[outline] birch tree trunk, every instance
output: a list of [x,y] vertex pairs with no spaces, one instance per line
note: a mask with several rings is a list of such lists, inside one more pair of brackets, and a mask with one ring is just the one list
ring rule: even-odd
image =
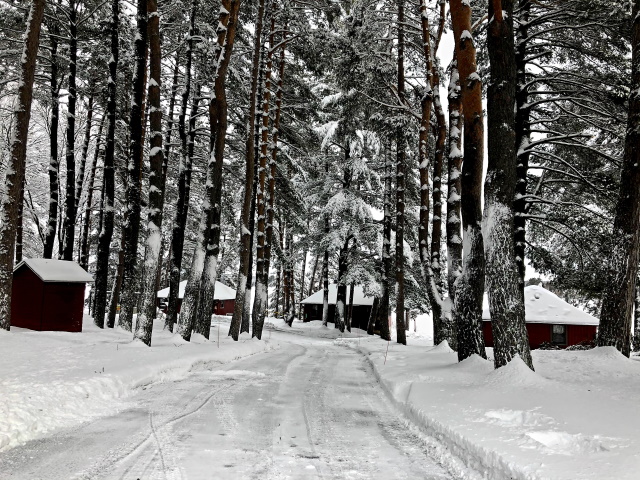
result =
[[496,0],[489,2],[488,13],[489,23],[487,33],[487,42],[490,64],[490,79],[487,92],[488,116],[488,163],[485,184],[483,231],[486,264],[485,269],[494,345],[494,366],[498,368],[505,365],[517,355],[533,370],[533,366],[525,322],[524,298],[520,289],[520,278],[515,256],[514,217],[514,202],[517,177],[516,172],[516,144],[514,107],[516,100],[516,71],[513,20],[513,0]]
[[149,122],[150,133],[149,138],[149,162],[150,166],[149,179],[147,234],[144,257],[142,282],[141,301],[137,303],[141,305],[135,330],[134,337],[140,340],[147,345],[151,346],[153,321],[156,316],[156,281],[162,241],[161,229],[164,204],[165,179],[164,174],[164,163],[162,143],[161,70],[160,26],[157,0],[147,0],[148,15],[149,63],[150,80],[148,84]]
[[621,176],[620,191],[616,206],[612,237],[613,247],[608,266],[609,278],[604,291],[597,341],[597,346],[614,346],[625,356],[630,356],[631,338],[631,322],[637,278],[640,243],[640,0],[634,0],[632,15],[633,22],[631,43],[632,51],[632,67],[625,148]]
[[262,30],[265,5],[265,0],[259,0],[258,16],[255,27],[250,99],[249,100],[249,114],[247,124],[246,159],[246,164],[244,196],[240,221],[241,226],[240,249],[240,261],[234,310],[229,332],[230,336],[236,341],[238,340],[245,303],[245,291],[247,283],[250,251],[250,232],[248,228],[252,193],[254,168],[255,128],[256,103],[258,82],[258,76]]
[[99,235],[96,264],[94,306],[94,323],[100,328],[104,328],[104,319],[107,306],[108,273],[111,242],[114,228],[115,188],[114,163],[115,145],[116,112],[117,108],[117,71],[119,52],[119,40],[118,36],[119,24],[119,0],[112,0],[111,39],[110,45],[111,53],[109,65],[108,97],[106,110],[107,122],[107,134],[105,144],[105,152],[103,164],[103,202],[102,223]]
[[76,203],[75,192],[75,134],[77,91],[76,87],[77,57],[77,16],[75,0],[69,0],[69,70],[67,90],[68,96],[66,138],[66,189],[64,223],[64,236],[63,259],[69,261],[73,260],[73,252],[75,232]]
[[11,321],[11,299],[14,259],[14,252],[18,215],[18,202],[21,186],[24,182],[29,121],[30,119],[36,60],[39,44],[40,31],[44,13],[45,0],[33,0],[27,20],[27,28],[24,38],[21,67],[21,75],[18,90],[18,103],[13,115],[12,137],[10,141],[10,157],[5,179],[5,194],[0,202],[0,216],[3,220],[0,224],[0,329],[9,330]]
[[126,205],[128,215],[123,227],[124,245],[124,266],[122,284],[122,296],[119,323],[120,327],[128,331],[132,331],[133,311],[136,304],[138,282],[137,253],[138,249],[141,215],[141,196],[143,144],[141,140],[144,129],[144,107],[147,51],[148,45],[148,12],[147,0],[137,0],[137,32],[134,43],[135,63],[129,127],[130,131],[130,137],[129,158],[127,168]]
[[476,71],[476,50],[471,32],[471,8],[469,3],[459,0],[450,0],[450,6],[455,45],[456,57],[460,74],[461,100],[464,119],[464,159],[461,184],[461,208],[465,250],[462,274],[457,281],[453,317],[457,329],[458,343],[458,358],[460,362],[475,353],[486,359],[482,327],[482,306],[484,291],[484,249],[481,228],[482,215],[481,204],[483,161],[483,134],[484,130],[480,78]]

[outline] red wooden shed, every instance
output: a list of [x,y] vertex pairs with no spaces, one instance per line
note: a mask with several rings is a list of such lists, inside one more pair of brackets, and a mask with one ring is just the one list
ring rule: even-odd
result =
[[[525,287],[525,320],[531,349],[537,348],[543,343],[548,343],[563,347],[574,345],[584,341],[594,341],[599,321],[598,319],[564,301],[553,293],[540,286],[532,286]],[[485,296],[485,306],[483,310],[483,330],[486,347],[493,347],[493,338],[488,304]]]
[[93,277],[75,262],[69,261],[45,259],[25,259],[16,266],[13,273],[11,315],[11,326],[41,331],[57,331],[78,332],[82,331],[82,325],[85,289],[86,283],[93,282]]
[[[217,315],[232,315],[234,310],[235,303],[236,291],[230,287],[216,280],[214,294],[214,301],[212,314]],[[166,313],[168,305],[169,289],[171,288],[167,287],[157,292],[157,307],[164,311]],[[183,280],[179,285],[178,306],[178,312],[179,314],[187,283],[187,280]]]

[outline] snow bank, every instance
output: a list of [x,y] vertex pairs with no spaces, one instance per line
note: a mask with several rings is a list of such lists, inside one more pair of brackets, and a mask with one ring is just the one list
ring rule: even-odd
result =
[[375,338],[349,345],[364,354],[389,397],[410,419],[443,444],[471,470],[478,471],[482,478],[531,480],[542,479],[572,480],[614,478],[618,480],[635,479],[640,468],[640,439],[637,434],[640,429],[637,401],[640,395],[640,362],[638,357],[627,359],[612,348],[598,348],[587,351],[533,351],[535,373],[519,357],[500,369],[494,370],[493,363],[476,355],[458,363],[456,354],[444,343],[436,347],[415,340],[405,347],[391,342],[386,354],[387,343]]
[[153,344],[150,348],[138,341],[131,342],[132,334],[117,328],[101,330],[94,326],[90,317],[85,317],[82,333],[50,332],[38,332],[17,328],[0,334],[0,348],[4,359],[0,367],[0,452],[40,437],[60,427],[68,427],[99,416],[112,414],[126,406],[127,398],[150,383],[177,380],[196,369],[204,369],[274,348],[272,342],[252,340],[244,334],[238,342],[233,342],[225,333],[220,336],[220,346],[216,343],[219,326],[213,324],[210,341],[197,334],[191,343],[184,341],[181,337],[162,330],[162,321],[154,324]]

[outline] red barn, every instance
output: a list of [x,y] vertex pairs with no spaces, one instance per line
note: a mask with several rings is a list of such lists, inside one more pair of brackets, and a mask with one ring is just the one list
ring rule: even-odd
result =
[[[220,282],[216,281],[214,295],[213,315],[229,315],[233,314],[235,303],[236,292],[235,290]],[[157,292],[157,306],[166,313],[170,288],[168,287]],[[185,280],[179,283],[179,296],[178,312],[180,312],[181,303],[184,296],[187,280]]]
[[11,326],[41,331],[56,331],[81,332],[86,283],[93,282],[93,277],[75,262],[69,261],[45,259],[25,259],[16,266],[13,273],[11,317]]
[[[548,343],[563,347],[574,345],[584,341],[594,341],[596,334],[599,320],[585,312],[569,304],[551,292],[540,286],[531,285],[525,288],[525,320],[531,349],[537,348],[543,343]],[[483,310],[483,330],[486,347],[493,347],[493,338],[488,304],[485,296],[485,306]]]

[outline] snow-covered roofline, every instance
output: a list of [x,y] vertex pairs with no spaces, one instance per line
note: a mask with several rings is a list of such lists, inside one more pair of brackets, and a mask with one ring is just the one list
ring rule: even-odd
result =
[[[374,297],[365,296],[363,290],[363,286],[355,286],[354,290],[353,305],[358,306],[369,306],[373,305]],[[321,289],[316,292],[302,301],[301,304],[323,304],[323,289]],[[335,305],[337,297],[337,284],[329,284],[329,296],[328,300],[330,305]],[[347,294],[346,301],[349,302],[349,293],[350,289],[347,285]]]
[[94,281],[93,277],[75,262],[71,261],[48,259],[39,258],[37,259],[24,259],[15,266],[14,272],[24,266],[28,267],[32,271],[44,282],[73,283],[90,283]]

